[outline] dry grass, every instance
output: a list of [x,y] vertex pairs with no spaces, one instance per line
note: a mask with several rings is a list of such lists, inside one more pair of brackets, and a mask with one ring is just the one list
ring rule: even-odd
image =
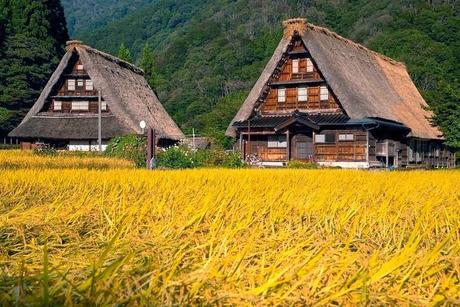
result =
[[0,170],[21,169],[119,169],[134,168],[133,162],[125,160],[106,157],[95,154],[91,155],[82,153],[61,152],[56,155],[52,155],[48,156],[35,154],[31,151],[9,150],[0,150]]
[[460,171],[422,172],[377,172],[326,170],[203,170],[150,172],[139,170],[53,170],[21,169],[0,171],[0,300],[7,304],[106,304],[136,305],[231,304],[255,305],[264,304],[286,305],[299,304],[400,304],[405,305],[460,304],[460,193],[459,189]]

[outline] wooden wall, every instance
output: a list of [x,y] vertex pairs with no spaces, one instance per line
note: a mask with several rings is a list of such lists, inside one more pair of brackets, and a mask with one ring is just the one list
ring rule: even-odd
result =
[[[335,143],[315,144],[315,160],[322,162],[331,162],[335,161],[340,162],[363,162],[367,161],[367,132],[359,130],[326,130],[319,132],[322,134],[335,134]],[[354,141],[339,141],[339,134],[354,134]]]
[[340,108],[334,96],[329,91],[329,96],[328,100],[322,101],[320,99],[320,86],[316,86],[312,87],[308,87],[308,96],[307,101],[298,101],[298,89],[294,87],[286,88],[286,102],[282,103],[278,101],[278,88],[271,88],[267,98],[261,109],[263,113],[274,113],[282,111],[305,110],[327,110],[332,109],[336,110]]

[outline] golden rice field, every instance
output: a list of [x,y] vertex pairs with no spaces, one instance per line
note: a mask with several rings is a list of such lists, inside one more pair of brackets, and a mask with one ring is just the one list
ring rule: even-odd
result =
[[[24,168],[0,169],[0,303],[8,305],[218,305],[460,305],[460,171],[375,172],[331,170],[227,170],[149,171],[130,169],[95,170],[64,168],[75,162],[59,156],[62,169],[37,167],[42,157],[27,156],[14,158]],[[7,152],[2,152],[0,163],[5,163]]]

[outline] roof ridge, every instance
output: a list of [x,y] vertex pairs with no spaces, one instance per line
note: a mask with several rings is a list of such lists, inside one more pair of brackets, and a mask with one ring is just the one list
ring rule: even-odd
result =
[[131,70],[132,71],[138,74],[144,75],[145,74],[143,70],[135,65],[117,57],[105,52],[99,50],[85,44],[81,41],[77,40],[71,40],[66,43],[67,49],[69,51],[74,49],[75,48],[82,48],[88,51],[101,56],[110,61],[118,64],[121,66]]
[[394,65],[400,66],[406,69],[406,65],[402,62],[393,59],[389,57],[368,48],[361,44],[355,42],[342,36],[335,32],[325,27],[318,26],[310,23],[307,23],[307,27],[312,30],[315,31],[324,33],[326,35],[342,41],[364,51],[376,56]]

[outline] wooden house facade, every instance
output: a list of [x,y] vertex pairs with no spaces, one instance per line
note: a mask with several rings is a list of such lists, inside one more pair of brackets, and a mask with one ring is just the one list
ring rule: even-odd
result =
[[154,92],[147,83],[143,75],[143,71],[135,66],[120,59],[87,46],[78,41],[70,41],[67,45],[67,51],[39,98],[19,126],[10,133],[11,137],[21,138],[23,148],[31,147],[36,143],[46,143],[58,148],[66,148],[70,150],[98,150],[99,94],[101,98],[101,127],[103,148],[112,137],[130,134],[140,134],[144,133],[139,125],[140,121],[145,121],[147,126],[153,128],[157,131],[159,145],[167,145],[183,139],[184,135],[162,106]]
[[350,168],[429,166],[436,167],[452,167],[455,163],[454,153],[443,144],[442,134],[430,121],[432,114],[410,78],[404,65],[344,38],[326,29],[309,24],[303,19],[292,19],[284,22],[284,36],[254,87],[227,129],[227,135],[235,137],[243,158],[253,154],[266,165],[283,165],[290,160],[313,161],[323,165]]

